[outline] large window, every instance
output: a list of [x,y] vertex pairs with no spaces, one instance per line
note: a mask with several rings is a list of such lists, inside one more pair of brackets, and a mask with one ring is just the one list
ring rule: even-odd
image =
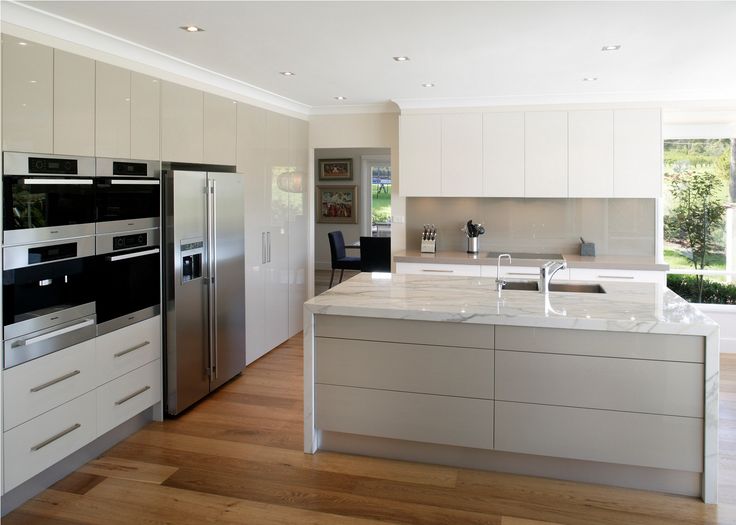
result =
[[688,139],[684,140],[666,140],[664,144],[665,191],[664,198],[664,259],[672,267],[667,284],[676,292],[692,302],[704,302],[736,304],[736,248],[734,234],[734,209],[736,176],[734,172],[734,145],[731,139]]

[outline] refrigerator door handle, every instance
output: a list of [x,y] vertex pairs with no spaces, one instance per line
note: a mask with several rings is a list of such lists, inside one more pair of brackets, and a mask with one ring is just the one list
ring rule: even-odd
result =
[[262,232],[261,234],[262,240],[262,264],[266,264],[266,232]]
[[214,227],[214,197],[214,181],[207,179],[206,194],[207,258],[207,277],[206,282],[208,286],[208,305],[207,309],[208,317],[208,324],[209,372],[210,377],[216,376],[215,339],[214,340],[215,326],[214,297],[215,279]]
[[212,186],[211,197],[212,205],[211,224],[213,241],[211,245],[212,259],[211,281],[212,285],[211,304],[212,316],[213,318],[210,327],[214,344],[213,350],[214,354],[214,375],[216,380],[218,378],[219,368],[218,337],[217,339],[217,294],[218,290],[217,269],[217,200],[216,181],[212,180]]
[[271,261],[271,231],[267,232],[267,262],[270,263]]

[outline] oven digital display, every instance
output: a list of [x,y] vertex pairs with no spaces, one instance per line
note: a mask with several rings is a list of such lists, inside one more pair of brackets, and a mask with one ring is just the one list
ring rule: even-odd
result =
[[28,249],[28,264],[36,264],[63,259],[77,257],[77,243],[65,243],[67,244],[62,244]]
[[70,175],[78,174],[78,167],[76,159],[58,159],[38,157],[28,157],[28,174],[51,174]]
[[147,246],[148,242],[148,235],[145,233],[140,233],[138,234],[133,234],[113,237],[113,251]]
[[145,176],[148,174],[147,165],[146,163],[124,162],[119,162],[115,161],[117,162],[113,162],[113,175],[143,176]]

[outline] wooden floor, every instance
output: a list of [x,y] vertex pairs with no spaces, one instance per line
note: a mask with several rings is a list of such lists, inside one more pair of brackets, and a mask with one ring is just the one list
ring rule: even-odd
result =
[[246,372],[176,420],[153,423],[4,518],[4,525],[44,523],[64,525],[81,524],[197,523],[363,525],[374,523],[538,525],[543,524],[736,524],[736,355],[724,356],[722,363],[721,448],[722,452],[721,497],[724,504],[707,506],[692,498],[511,475],[384,460],[322,452],[313,456],[302,453],[302,337],[297,336],[248,368]]
[[[315,295],[321,294],[329,288],[331,270],[315,270]],[[361,273],[357,271],[345,270],[343,277],[343,281],[347,280],[352,277]],[[340,270],[336,270],[334,278],[333,286],[338,285],[340,274]]]

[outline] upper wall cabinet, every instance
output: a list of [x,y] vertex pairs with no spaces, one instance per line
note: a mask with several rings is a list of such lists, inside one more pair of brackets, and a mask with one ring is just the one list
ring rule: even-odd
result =
[[567,124],[567,112],[561,111],[550,111],[548,112],[530,112],[525,114],[525,189],[524,196],[529,197],[568,197],[567,181],[568,159]]
[[204,92],[204,162],[213,164],[236,165],[236,130],[237,104],[229,99]]
[[54,52],[52,48],[44,46],[3,34],[2,41],[2,150],[44,153],[53,153],[53,60]]
[[161,160],[166,161],[199,163],[203,162],[204,97],[201,91],[169,82],[162,82],[161,91]]
[[96,156],[103,157],[129,158],[131,150],[131,71],[100,62],[96,62],[96,71],[95,151]]
[[467,114],[442,115],[441,158],[441,195],[446,196],[477,196],[482,185],[483,147],[482,140],[482,115],[478,114],[467,113]]
[[58,50],[54,51],[54,81],[53,94],[54,105],[53,116],[54,141],[53,153],[58,154],[95,156],[95,64],[94,60]]
[[441,172],[442,124],[440,115],[401,115],[400,120],[400,145],[399,158],[401,179],[399,187],[401,196],[441,196]]
[[661,127],[661,109],[636,109],[634,110],[615,110],[614,115],[614,197],[660,197],[662,192],[663,154]]
[[130,126],[131,131],[130,148],[130,157],[134,159],[155,160],[160,159],[160,87],[161,83],[159,80],[143,74],[132,72],[131,77],[131,85]]
[[525,177],[524,154],[525,137],[523,112],[499,112],[483,114],[483,186],[482,195],[490,197],[524,197],[524,181]]
[[614,187],[614,112],[609,110],[596,110],[594,111],[573,111],[568,113],[569,166],[568,179],[569,197],[574,198],[582,197],[601,198],[613,196]]

